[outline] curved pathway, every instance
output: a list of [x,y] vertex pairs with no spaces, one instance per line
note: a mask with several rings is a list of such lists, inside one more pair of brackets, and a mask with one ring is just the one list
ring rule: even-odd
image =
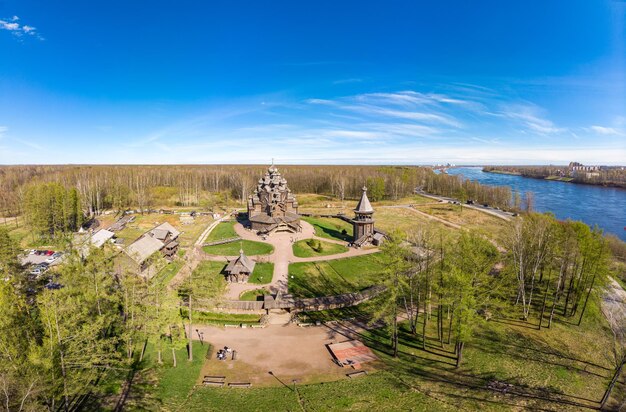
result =
[[[235,231],[242,239],[266,243],[274,246],[274,253],[267,255],[250,256],[257,262],[270,262],[274,263],[273,277],[271,283],[262,285],[245,283],[230,283],[225,298],[236,301],[243,292],[263,287],[268,288],[271,292],[284,294],[288,293],[288,267],[290,263],[303,262],[324,261],[344,258],[364,255],[378,252],[378,248],[358,249],[350,248],[348,252],[326,256],[302,258],[294,256],[292,247],[294,243],[300,240],[312,238],[339,244],[346,245],[346,242],[323,238],[315,236],[314,227],[307,222],[301,220],[302,231],[294,234],[285,232],[273,233],[263,240],[253,231],[245,228],[239,223],[234,224]],[[237,256],[226,256],[206,255],[206,259],[217,261],[226,261]]]

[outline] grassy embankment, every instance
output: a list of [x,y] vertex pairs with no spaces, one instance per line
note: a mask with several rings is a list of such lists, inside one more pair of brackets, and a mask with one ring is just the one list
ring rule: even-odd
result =
[[[243,249],[244,253],[249,256],[258,255],[265,255],[273,253],[273,246],[266,243],[246,240],[242,240],[233,242],[210,246],[204,246],[203,249],[206,253],[214,255],[235,256],[239,255],[240,249]],[[222,222],[217,225],[209,235],[206,242],[211,242],[231,238],[238,236],[234,229],[235,222]]]
[[347,242],[352,240],[353,232],[352,224],[337,218],[309,217],[303,217],[302,220],[306,221],[314,227],[316,236],[336,240],[345,241]]
[[294,255],[297,257],[313,257],[333,255],[347,252],[348,248],[346,246],[334,243],[322,241],[315,239],[305,239],[294,243],[292,247]]
[[376,284],[383,283],[382,275],[385,265],[381,254],[370,254],[356,257],[316,262],[306,262],[289,264],[289,292],[299,297],[309,297],[333,295],[359,291]]

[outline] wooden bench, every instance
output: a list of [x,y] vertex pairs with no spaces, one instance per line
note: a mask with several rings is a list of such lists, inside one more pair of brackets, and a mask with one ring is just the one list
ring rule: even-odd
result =
[[363,370],[362,371],[354,372],[346,374],[347,377],[353,379],[351,378],[355,378],[367,375],[367,371]]
[[239,388],[248,388],[252,386],[252,384],[248,382],[246,383],[230,383],[229,382],[228,387]]
[[205,381],[209,380],[213,381],[222,380],[222,381],[225,380],[226,377],[224,376],[215,376],[205,375],[203,379]]
[[203,381],[203,385],[208,386],[224,387],[225,382],[221,381],[214,381],[206,380],[208,381]]

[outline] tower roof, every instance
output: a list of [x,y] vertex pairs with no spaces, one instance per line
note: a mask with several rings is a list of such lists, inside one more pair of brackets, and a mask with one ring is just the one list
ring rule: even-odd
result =
[[230,261],[225,269],[225,273],[232,274],[247,273],[251,274],[253,271],[256,263],[247,257],[243,252],[243,250],[240,250],[240,254],[237,258]]
[[358,203],[354,211],[358,213],[373,213],[374,211],[369,200],[367,196],[367,188],[363,186],[363,190],[361,198]]

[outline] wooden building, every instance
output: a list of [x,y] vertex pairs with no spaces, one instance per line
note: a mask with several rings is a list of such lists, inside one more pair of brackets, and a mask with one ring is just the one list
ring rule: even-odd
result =
[[243,250],[240,250],[240,255],[236,258],[230,261],[224,270],[226,276],[226,280],[231,283],[246,283],[253,272],[256,264],[253,260],[249,259],[243,252]]
[[360,247],[367,243],[371,243],[374,232],[374,222],[373,215],[374,211],[367,196],[367,188],[363,186],[362,195],[355,209],[354,208],[355,216],[352,221],[353,227],[353,246]]
[[272,165],[261,179],[259,179],[257,187],[254,192],[249,198],[247,207],[250,224],[251,229],[255,230],[263,234],[268,234],[277,231],[297,232],[301,231],[300,220],[298,213],[298,204],[290,189],[288,188],[286,179],[282,176],[276,167]]

